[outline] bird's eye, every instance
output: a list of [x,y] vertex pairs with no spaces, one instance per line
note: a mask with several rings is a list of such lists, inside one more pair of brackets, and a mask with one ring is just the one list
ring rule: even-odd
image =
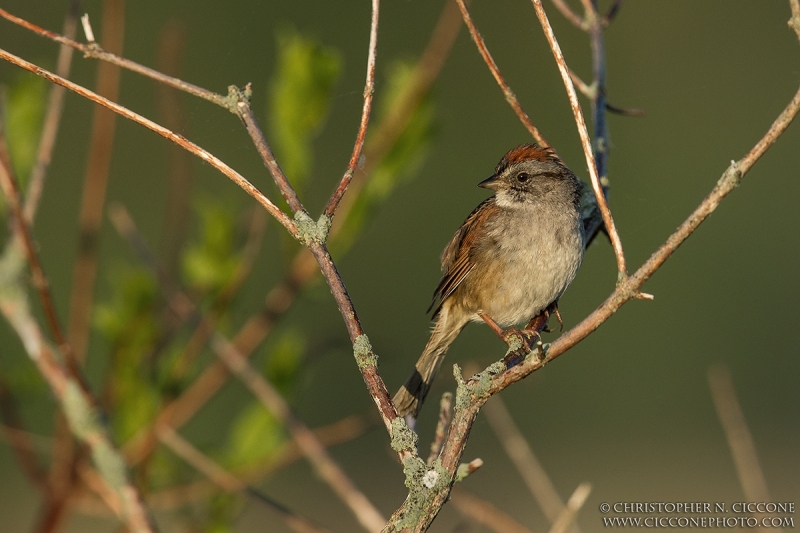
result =
[[519,172],[521,173],[517,174],[516,179],[519,183],[525,183],[529,181],[530,179],[530,174],[529,174],[525,172]]

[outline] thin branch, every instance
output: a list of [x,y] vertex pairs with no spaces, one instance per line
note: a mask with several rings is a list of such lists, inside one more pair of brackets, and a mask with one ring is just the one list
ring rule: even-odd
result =
[[328,217],[332,218],[353,177],[356,168],[360,161],[371,113],[375,81],[375,68],[377,52],[377,42],[380,0],[372,0],[372,11],[366,80],[363,95],[363,103],[360,123],[352,154],[345,172],[338,186],[327,203],[324,213]]
[[800,40],[800,0],[789,0],[792,16],[788,22],[789,27],[793,29],[797,35]]
[[747,501],[771,501],[767,485],[757,454],[754,441],[741,408],[729,370],[725,366],[719,365],[710,368],[708,373],[709,385],[715,408],[727,440],[742,490]]
[[295,225],[291,219],[250,182],[214,155],[183,137],[146,118],[100,96],[93,92],[56,75],[0,48],[0,58],[62,86],[96,103],[106,107],[132,121],[142,125],[173,142],[205,161],[225,175],[251,196],[285,227],[293,237],[297,238],[298,234]]
[[294,416],[283,398],[261,375],[252,369],[246,359],[239,354],[231,343],[216,333],[211,341],[215,351],[233,373],[242,381],[270,412],[276,416],[288,429],[295,441],[315,468],[318,474],[349,507],[365,530],[373,532],[381,530],[386,521],[368,499],[358,490],[350,479],[332,459],[325,448],[307,426]]
[[[25,196],[24,214],[28,224],[32,226],[42,193],[48,167],[50,163],[60,124],[64,105],[65,88],[54,84],[50,91],[47,108],[37,151],[36,160],[30,176]],[[74,38],[77,30],[78,13],[81,0],[72,0],[63,27],[63,34],[69,38]],[[66,45],[61,45],[59,51],[56,68],[56,73],[60,76],[65,78],[69,77],[72,57],[72,48]]]
[[512,461],[534,499],[539,505],[550,524],[554,524],[564,511],[565,506],[547,473],[533,452],[528,442],[521,433],[507,409],[499,394],[484,406],[483,411],[490,426],[509,457]]
[[298,515],[252,488],[247,486],[244,482],[209,458],[172,429],[165,427],[160,430],[158,434],[159,440],[172,451],[224,490],[228,492],[246,492],[252,496],[258,501],[266,505],[274,511],[295,531],[299,533],[324,533],[330,531]]
[[[159,248],[165,270],[173,275],[177,271],[182,246],[184,245],[191,219],[191,205],[193,178],[192,169],[192,161],[188,153],[176,146],[170,144],[167,148],[165,204],[163,210],[163,226]],[[184,23],[172,17],[160,30],[158,40],[157,63],[159,69],[169,75],[178,75],[184,62],[187,31]],[[159,118],[165,127],[173,131],[186,131],[187,125],[185,106],[181,93],[166,85],[156,84],[156,100]]]
[[112,64],[152,79],[211,102],[227,109],[231,108],[227,96],[218,94],[174,77],[163,74],[155,70],[103,50],[96,43],[88,44],[83,44],[66,37],[44,29],[11,14],[4,9],[0,9],[0,16],[41,36],[70,47],[83,53],[84,57],[96,59]]
[[[358,315],[335,265],[325,245],[320,243],[312,242],[309,246],[333,295],[350,337],[363,379],[388,431],[392,433],[392,421],[398,416],[385,385],[377,370],[377,356],[372,349],[368,339],[364,333]],[[407,460],[410,456],[408,451],[398,451],[401,461]]]
[[608,26],[615,18],[618,14],[622,6],[623,0],[615,0],[614,2],[607,12],[602,18],[601,22],[603,26]]
[[[82,198],[79,216],[79,244],[72,279],[67,333],[79,364],[85,364],[88,350],[92,309],[99,257],[99,238],[110,171],[116,126],[116,114],[102,107],[95,107],[93,117],[86,172],[82,188]],[[121,54],[124,42],[125,12],[125,0],[104,0],[103,5],[103,29],[102,40],[113,53]],[[121,72],[118,66],[102,62],[97,71],[96,88],[97,94],[111,101],[117,101],[119,94]]]
[[560,515],[553,524],[548,533],[565,533],[573,522],[575,517],[586,501],[591,491],[591,485],[585,482],[578,485],[568,500],[567,504]]
[[622,245],[606,200],[587,129],[575,89],[569,74],[569,70],[543,7],[541,0],[531,0],[554,56],[567,92],[571,107],[581,140],[593,190],[606,228],[613,246],[617,263],[618,277],[618,282],[624,279],[628,274]]
[[551,0],[553,4],[558,10],[571,24],[580,29],[586,31],[588,27],[584,19],[579,15],[563,0]]
[[539,145],[544,148],[548,147],[552,148],[522,108],[516,96],[511,89],[500,72],[498,67],[488,50],[484,41],[473,21],[467,8],[465,0],[457,0],[459,6],[464,20],[477,47],[479,52],[502,91],[506,100],[512,108],[522,123]]
[[438,457],[452,416],[452,394],[446,391],[442,396],[440,403],[440,409],[433,442],[432,442],[429,455],[427,461],[428,466],[431,466]]
[[85,391],[89,390],[82,376],[80,366],[76,360],[74,353],[64,334],[55,308],[55,304],[37,252],[38,248],[31,233],[30,228],[25,219],[19,188],[7,148],[5,133],[0,124],[0,187],[10,208],[15,224],[13,247],[18,241],[23,249],[31,271],[32,281],[40,300],[48,326],[63,356],[70,374],[78,382]]
[[618,107],[607,102],[606,101],[605,108],[608,112],[618,114],[624,116],[645,116],[646,114],[645,110],[633,108],[626,108]]
[[230,98],[235,100],[235,107],[236,113],[242,120],[264,164],[268,169],[280,191],[293,213],[301,212],[305,213],[305,209],[299,199],[294,189],[278,164],[264,135],[258,124],[249,102],[252,85],[248,84],[243,92],[234,87],[229,87]]

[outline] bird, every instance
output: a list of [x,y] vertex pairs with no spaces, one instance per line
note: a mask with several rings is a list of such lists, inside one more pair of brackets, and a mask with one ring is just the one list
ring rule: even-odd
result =
[[[511,149],[503,156],[490,177],[479,183],[479,187],[492,190],[496,193],[477,206],[457,230],[441,254],[442,277],[435,290],[430,309],[435,308],[432,317],[435,322],[430,338],[408,379],[392,399],[399,416],[416,418],[449,347],[469,322],[484,322],[507,344],[514,335],[522,341],[537,335],[552,311],[563,326],[557,302],[575,277],[582,262],[585,246],[585,237],[580,208],[581,183],[551,148],[526,143]],[[527,327],[521,331],[513,326],[529,320]]]

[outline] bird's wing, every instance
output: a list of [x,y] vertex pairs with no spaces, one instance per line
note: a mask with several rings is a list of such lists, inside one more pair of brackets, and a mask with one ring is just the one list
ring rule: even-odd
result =
[[445,273],[434,292],[434,297],[429,310],[437,303],[434,316],[439,312],[443,303],[457,288],[475,267],[474,258],[476,247],[476,240],[485,235],[485,223],[498,208],[496,204],[495,197],[491,197],[480,204],[467,218],[445,248],[441,257],[442,268]]

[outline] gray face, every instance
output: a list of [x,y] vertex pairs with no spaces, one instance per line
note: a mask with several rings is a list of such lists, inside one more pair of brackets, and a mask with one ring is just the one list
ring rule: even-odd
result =
[[502,170],[499,175],[495,175],[480,184],[480,186],[495,190],[507,200],[522,202],[540,201],[552,196],[563,198],[570,197],[575,189],[575,179],[569,170],[555,162],[534,160],[524,160],[510,165]]

